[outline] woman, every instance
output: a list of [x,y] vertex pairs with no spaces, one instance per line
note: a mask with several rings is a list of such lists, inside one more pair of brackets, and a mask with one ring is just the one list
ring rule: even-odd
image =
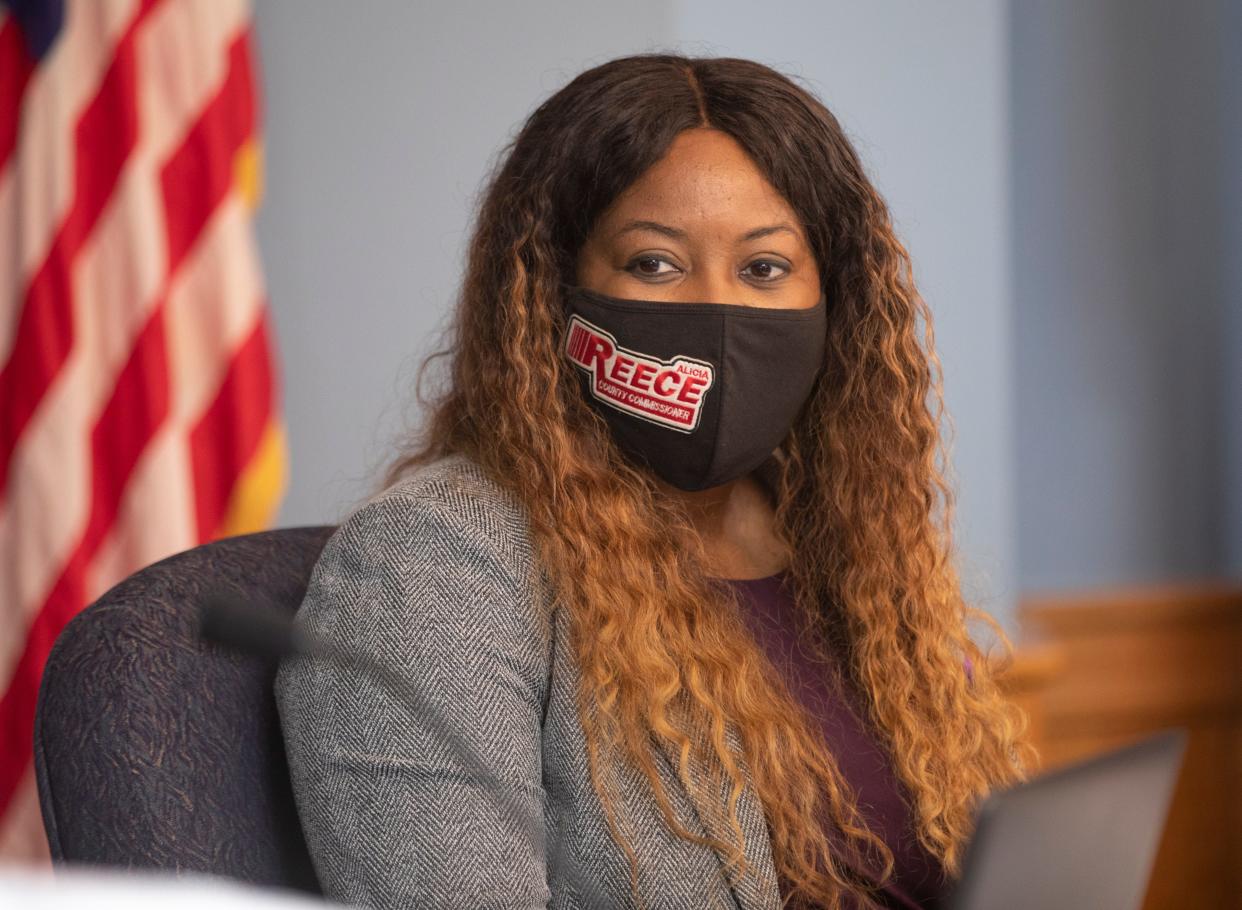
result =
[[964,622],[973,615],[994,628],[1008,661],[1011,646],[997,623],[963,602],[950,557],[951,492],[937,468],[938,428],[926,396],[942,398],[928,315],[884,205],[831,112],[788,78],[748,60],[644,55],[613,60],[581,74],[534,111],[503,157],[481,203],[449,347],[451,369],[423,430],[393,463],[376,494],[347,518],[322,552],[298,616],[303,626],[399,676],[396,686],[329,664],[284,664],[276,687],[301,819],[326,894],[380,907],[931,907],[958,869],[977,801],[991,789],[1024,779],[1034,760],[1021,711],[1004,700]]

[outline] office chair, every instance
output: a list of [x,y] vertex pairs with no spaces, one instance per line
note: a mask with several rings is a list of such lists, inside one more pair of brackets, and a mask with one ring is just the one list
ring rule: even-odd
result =
[[132,574],[74,617],[57,638],[44,668],[36,705],[34,755],[39,799],[53,861],[213,873],[253,883],[320,893],[296,812],[272,688],[277,662],[229,653],[198,640],[198,612],[205,599],[219,593],[255,607],[294,613],[303,597],[312,567],[334,526],[315,526],[274,530],[222,539],[171,556]]

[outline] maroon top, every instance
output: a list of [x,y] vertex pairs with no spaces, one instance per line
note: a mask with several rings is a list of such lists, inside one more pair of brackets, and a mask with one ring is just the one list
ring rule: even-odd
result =
[[894,854],[894,871],[882,894],[893,908],[939,910],[941,892],[947,885],[940,862],[920,846],[914,835],[911,812],[902,796],[906,791],[894,775],[889,756],[877,742],[855,696],[843,694],[797,645],[799,635],[793,595],[782,585],[786,571],[762,579],[728,580],[741,590],[743,603],[754,608],[744,616],[753,633],[775,666],[784,670],[791,690],[821,722],[839,768],[858,796],[858,807],[872,830],[882,837]]

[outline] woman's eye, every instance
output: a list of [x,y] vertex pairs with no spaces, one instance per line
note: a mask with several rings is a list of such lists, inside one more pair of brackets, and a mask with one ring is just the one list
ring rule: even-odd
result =
[[770,281],[781,277],[788,272],[787,268],[779,263],[768,260],[758,260],[749,264],[743,271],[751,277],[763,281]]
[[[633,260],[626,267],[628,271],[645,276],[654,276],[668,274],[672,271],[676,271],[675,267],[665,259],[653,256],[642,256]],[[669,269],[660,269],[661,265],[669,266]]]

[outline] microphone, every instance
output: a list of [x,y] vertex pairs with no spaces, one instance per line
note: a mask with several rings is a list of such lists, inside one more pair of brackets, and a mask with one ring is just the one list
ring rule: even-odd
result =
[[270,610],[243,609],[236,602],[216,594],[206,600],[201,611],[199,631],[202,639],[242,653],[279,659],[312,653],[316,650],[315,643],[304,629],[297,626],[287,617]]
[[[199,632],[202,640],[248,655],[268,658],[325,660],[341,668],[361,672],[382,685],[421,717],[433,724],[472,773],[489,785],[502,804],[502,810],[519,823],[524,833],[538,843],[546,843],[541,819],[532,818],[518,802],[511,786],[500,779],[495,771],[451,723],[445,723],[435,707],[406,678],[364,655],[338,646],[297,625],[292,618],[268,609],[249,608],[222,594],[216,593],[205,598],[200,613]],[[587,906],[605,906],[607,902],[595,881],[580,875],[571,853],[566,877],[589,898]],[[556,868],[564,858],[561,838],[553,836],[548,868]]]

